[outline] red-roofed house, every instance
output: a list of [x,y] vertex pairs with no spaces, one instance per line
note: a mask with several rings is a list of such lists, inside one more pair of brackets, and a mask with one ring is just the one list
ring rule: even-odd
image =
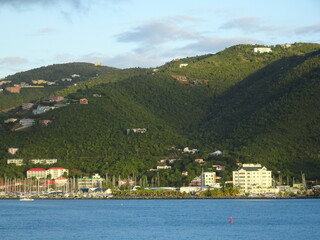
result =
[[49,175],[49,174],[51,175],[51,179],[56,179],[63,176],[65,172],[67,175],[68,173],[68,169],[67,169],[60,167],[53,167],[55,168],[51,168],[47,170],[47,174]]
[[48,180],[44,183],[42,184],[45,185],[56,185],[58,184],[54,181],[52,180]]
[[55,182],[59,185],[66,185],[68,181],[68,178],[62,177],[60,177],[56,179]]
[[47,171],[45,169],[41,168],[31,168],[33,169],[29,169],[27,172],[27,178],[31,178],[34,177],[38,179],[42,178],[46,178],[47,176]]

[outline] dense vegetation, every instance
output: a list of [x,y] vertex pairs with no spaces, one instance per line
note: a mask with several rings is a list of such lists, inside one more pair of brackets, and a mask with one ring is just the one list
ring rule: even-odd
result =
[[[53,110],[41,115],[33,116],[30,112],[26,115],[36,119],[50,119],[54,121],[47,128],[37,125],[26,131],[12,132],[9,125],[3,124],[0,130],[0,168],[1,175],[22,174],[30,165],[22,167],[5,166],[6,159],[13,157],[5,152],[10,147],[19,147],[21,151],[14,157],[23,159],[44,158],[59,158],[59,165],[73,170],[71,174],[78,175],[95,172],[126,177],[133,174],[140,178],[147,177],[154,180],[160,176],[162,185],[180,186],[187,183],[201,172],[201,166],[194,162],[194,158],[204,158],[208,161],[202,167],[208,171],[213,163],[227,165],[229,170],[236,168],[236,162],[259,162],[273,170],[275,174],[294,175],[304,171],[308,178],[318,178],[320,167],[320,134],[319,94],[320,90],[320,48],[318,44],[302,44],[298,43],[289,48],[275,46],[272,53],[257,54],[252,52],[253,45],[240,45],[229,48],[217,54],[183,59],[177,62],[170,62],[154,71],[140,68],[121,70],[108,68],[98,77],[88,70],[88,79],[74,86],[61,89],[57,94],[64,95],[70,103],[69,107]],[[174,163],[171,170],[164,170],[158,175],[147,170],[155,167],[161,158],[177,158],[182,159]],[[187,146],[200,149],[198,154],[182,154],[181,149]],[[133,128],[148,128],[145,134],[134,133],[127,134],[126,130]],[[225,155],[221,158],[211,158],[208,154],[218,149],[222,150]],[[188,83],[181,83],[171,76],[176,75],[187,77]],[[90,101],[88,105],[77,104],[80,98],[86,98]],[[230,179],[230,172],[225,172],[221,174],[226,181]],[[190,176],[181,176],[181,171],[188,171]],[[19,79],[28,80],[21,72]],[[178,67],[182,63],[189,63],[186,67]]]

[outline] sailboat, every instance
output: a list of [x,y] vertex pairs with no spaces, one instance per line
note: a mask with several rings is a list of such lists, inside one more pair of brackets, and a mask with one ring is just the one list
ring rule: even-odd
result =
[[20,201],[34,201],[34,199],[29,197],[24,196],[26,197],[24,197],[23,195],[21,198],[20,196]]

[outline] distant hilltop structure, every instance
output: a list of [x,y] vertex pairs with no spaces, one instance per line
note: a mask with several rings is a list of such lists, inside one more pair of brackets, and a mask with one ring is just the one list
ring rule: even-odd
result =
[[253,50],[254,53],[271,53],[272,51],[273,50],[269,47],[255,47]]
[[94,63],[94,66],[101,66],[102,64],[98,62]]

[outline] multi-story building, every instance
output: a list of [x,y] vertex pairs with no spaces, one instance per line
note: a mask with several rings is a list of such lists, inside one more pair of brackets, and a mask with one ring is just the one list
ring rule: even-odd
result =
[[255,47],[253,50],[254,53],[271,53],[272,51],[272,49],[268,47]]
[[7,162],[7,164],[15,164],[17,166],[22,166],[23,164],[23,159],[8,159]]
[[202,174],[201,172],[201,176],[202,186],[204,186],[215,187],[216,185],[216,173],[214,172],[203,172]]
[[31,168],[33,169],[29,169],[27,172],[27,178],[31,178],[34,177],[38,179],[45,178],[47,177],[47,171],[45,169],[41,168]]
[[98,174],[96,174],[91,177],[92,178],[86,177],[79,178],[77,179],[78,187],[79,189],[84,188],[89,188],[100,187],[102,186],[102,182],[106,179],[100,177],[100,175]]
[[68,169],[67,169],[60,167],[53,167],[55,168],[51,168],[47,170],[47,175],[50,175],[51,180],[52,179],[56,179],[63,176],[66,172],[67,176],[69,172]]
[[31,164],[42,164],[49,165],[57,163],[58,160],[56,159],[33,159],[29,162],[31,162]]
[[233,171],[233,182],[234,186],[236,186],[240,187],[240,191],[246,193],[254,193],[256,194],[269,192],[269,190],[272,186],[272,175],[271,171],[268,171],[266,167],[264,167],[260,164],[243,164],[237,171]]

